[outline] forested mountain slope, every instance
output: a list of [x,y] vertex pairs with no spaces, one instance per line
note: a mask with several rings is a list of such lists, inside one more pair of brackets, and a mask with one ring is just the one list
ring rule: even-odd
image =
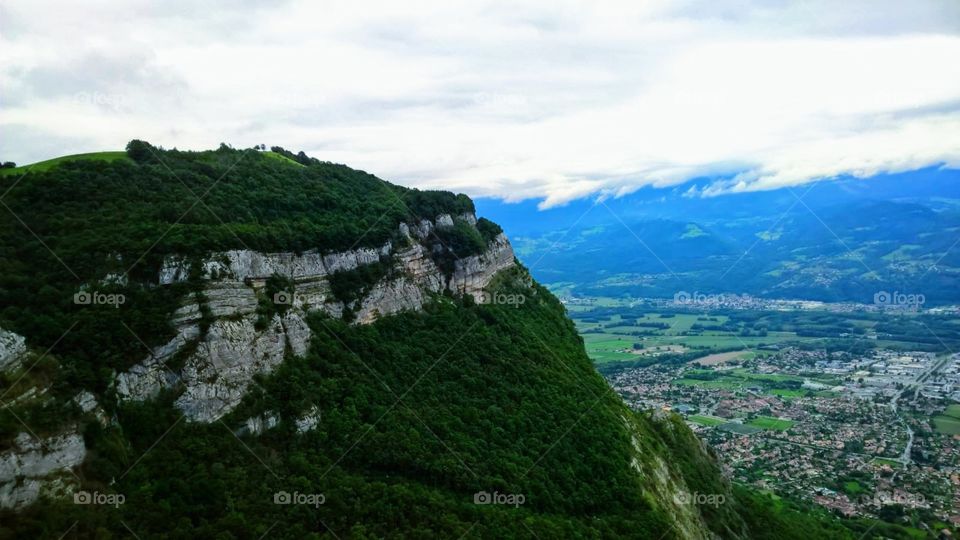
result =
[[50,167],[7,169],[0,179],[0,402],[0,538],[383,538],[678,538],[853,537],[851,532],[818,515],[806,515],[758,496],[732,492],[712,455],[675,416],[633,414],[596,374],[562,305],[515,261],[510,244],[497,225],[475,217],[473,204],[466,196],[404,189],[359,171],[282,150],[167,151],[134,140],[123,157],[60,160]]

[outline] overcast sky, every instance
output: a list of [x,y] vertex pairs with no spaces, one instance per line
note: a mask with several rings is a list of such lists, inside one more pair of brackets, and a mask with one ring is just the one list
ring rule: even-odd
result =
[[510,199],[545,197],[547,206],[588,195],[624,193],[643,185],[671,185],[701,175],[726,177],[707,188],[708,193],[777,187],[840,174],[866,175],[943,164],[960,168],[960,1],[667,1],[506,3],[492,2],[211,2],[58,2],[0,1],[0,159],[26,163],[70,153],[122,148],[133,137],[170,148],[205,149],[226,142],[236,147],[279,145],[364,170],[403,185],[442,188]]

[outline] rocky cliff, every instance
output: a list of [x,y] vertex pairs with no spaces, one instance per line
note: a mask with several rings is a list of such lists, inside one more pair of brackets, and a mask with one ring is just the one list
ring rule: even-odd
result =
[[[435,228],[454,227],[454,217],[445,214],[413,224],[401,223],[398,238],[376,249],[366,248],[336,253],[260,253],[246,249],[213,254],[200,262],[168,256],[158,278],[160,286],[188,280],[192,265],[200,264],[203,283],[201,294],[194,295],[173,315],[177,334],[169,342],[154,349],[141,363],[116,377],[116,391],[122,400],[146,400],[157,396],[161,390],[183,387],[175,403],[189,421],[213,422],[231,411],[239,403],[255,375],[272,372],[288,354],[303,356],[312,335],[304,317],[313,310],[339,318],[349,309],[357,324],[368,324],[383,316],[422,308],[432,295],[448,292],[457,295],[472,295],[478,300],[496,273],[515,265],[513,250],[503,233],[494,238],[482,253],[456,259],[449,275],[437,266],[431,253],[448,247],[424,244]],[[389,271],[357,299],[345,303],[332,296],[329,276],[385,261],[389,261]],[[295,283],[295,289],[264,298],[266,280],[272,276],[281,276]],[[283,312],[273,314],[264,328],[258,328],[258,307],[263,300],[284,306]],[[455,218],[474,228],[477,220],[471,213]],[[172,365],[174,358],[189,351],[180,368]]]
[[[403,311],[420,310],[433,296],[444,292],[481,298],[484,289],[498,272],[516,264],[512,249],[505,235],[496,236],[484,252],[457,260],[449,276],[439,269],[424,242],[436,227],[453,227],[455,218],[442,214],[434,220],[399,225],[399,242],[388,242],[378,249],[365,248],[336,253],[261,253],[245,249],[213,254],[199,263],[202,268],[202,293],[190,295],[172,317],[177,334],[132,368],[116,376],[115,387],[120,400],[142,401],[157,397],[162,390],[181,392],[174,402],[189,422],[213,422],[223,417],[238,405],[256,375],[272,372],[288,355],[303,356],[310,342],[311,331],[304,318],[313,310],[338,318],[349,308],[355,313],[354,324],[369,324],[378,318]],[[18,508],[34,502],[42,493],[57,494],[71,493],[75,484],[72,471],[82,463],[87,453],[81,436],[72,423],[44,438],[24,430],[0,457],[0,508]],[[379,262],[385,258],[392,262],[390,275],[376,282],[359,298],[346,305],[332,296],[329,276]],[[282,276],[295,282],[295,292],[265,300],[287,305],[287,309],[272,316],[264,328],[258,328],[258,306],[263,299],[265,282],[272,276]],[[27,350],[23,336],[0,329],[0,370],[13,374],[24,367]],[[162,287],[188,280],[191,262],[181,257],[168,257],[157,278]],[[276,416],[266,415],[248,420],[238,433],[257,434],[276,425]],[[93,413],[105,424],[105,416],[90,393],[83,392],[74,399],[83,413]],[[307,411],[297,422],[298,430],[305,432],[316,426],[318,411]],[[20,399],[29,399],[45,392],[45,387],[28,389]],[[456,217],[473,226],[477,220],[470,214]]]
[[[76,422],[65,419],[57,426],[40,432],[23,422],[19,423],[20,432],[0,454],[0,508],[21,508],[34,502],[42,495],[57,497],[73,493],[80,483],[75,471],[84,461],[88,453]],[[4,407],[20,406],[32,404],[42,407],[53,405],[56,398],[52,396],[48,384],[30,379],[31,371],[44,357],[32,354],[26,347],[24,338],[14,333],[0,329],[0,376],[13,381],[0,398]],[[81,391],[72,398],[70,405],[79,414],[89,414],[102,425],[109,421],[93,395],[87,391]]]

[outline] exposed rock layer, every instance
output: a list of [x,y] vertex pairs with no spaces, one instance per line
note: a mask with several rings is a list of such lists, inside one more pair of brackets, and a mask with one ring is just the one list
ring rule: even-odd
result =
[[67,490],[66,485],[73,482],[65,482],[57,478],[57,475],[70,475],[72,468],[81,464],[86,456],[86,450],[82,436],[73,430],[62,434],[41,439],[37,439],[25,432],[20,433],[15,440],[12,448],[0,455],[0,508],[17,508],[33,503],[43,493],[60,488]]
[[[16,509],[31,504],[44,494],[58,496],[71,492],[77,484],[73,469],[82,463],[86,455],[83,437],[78,432],[75,423],[67,423],[52,434],[38,435],[27,426],[14,439],[11,445],[0,454],[0,509]],[[24,338],[17,334],[0,329],[0,354],[3,360],[0,364],[0,371],[11,373],[23,367],[28,353]],[[14,385],[5,392],[3,406],[14,406],[31,401],[50,399],[47,385],[33,386]],[[74,396],[73,401],[82,413],[92,413],[102,424],[107,419],[92,393],[84,391]]]
[[[121,399],[142,400],[153,398],[163,389],[183,388],[175,403],[190,421],[213,422],[236,408],[255,376],[273,371],[287,354],[304,355],[312,335],[305,321],[307,312],[317,310],[339,318],[349,306],[357,323],[368,324],[383,316],[421,309],[431,295],[447,290],[458,295],[470,294],[478,299],[495,274],[515,264],[513,250],[504,234],[494,239],[483,253],[457,260],[449,277],[438,268],[423,242],[435,228],[454,227],[455,218],[443,214],[434,221],[400,225],[401,247],[389,242],[377,249],[365,248],[338,253],[262,253],[246,250],[234,250],[216,254],[200,263],[205,281],[202,306],[195,300],[178,309],[173,318],[178,333],[170,342],[158,347],[144,361],[116,377],[116,388]],[[393,271],[369,288],[362,297],[347,307],[332,297],[328,278],[331,274],[382,261],[386,256],[393,260]],[[258,295],[263,295],[264,282],[272,275],[282,275],[294,281],[296,294],[271,300],[289,306],[282,315],[275,315],[262,330],[256,327]],[[187,280],[191,264],[181,257],[169,257],[159,274],[160,285]],[[201,331],[201,314],[205,311],[213,316],[206,333]],[[177,353],[189,355],[178,369],[169,368]],[[476,218],[471,214],[456,217],[474,227]]]

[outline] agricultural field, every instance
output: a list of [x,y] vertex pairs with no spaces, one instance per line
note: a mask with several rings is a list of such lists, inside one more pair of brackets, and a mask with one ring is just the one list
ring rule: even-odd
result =
[[785,431],[787,430],[795,424],[795,422],[791,420],[775,418],[766,416],[760,416],[748,422],[749,425],[762,429],[768,430]]
[[771,389],[768,393],[775,395],[785,398],[796,398],[805,396],[808,392],[805,390],[781,389]]
[[[651,313],[629,321],[617,315],[598,323],[575,317],[578,329],[583,337],[588,355],[597,363],[640,360],[669,354],[690,354],[692,359],[703,359],[704,365],[717,364],[732,360],[746,359],[769,352],[756,349],[767,344],[783,342],[797,338],[793,333],[783,333],[763,338],[756,336],[740,336],[730,332],[698,332],[693,326],[703,322],[704,317],[690,314]],[[721,322],[726,318],[718,318],[710,324]]]
[[[960,329],[957,321],[948,317],[934,317],[918,322],[915,316],[907,316],[902,320],[880,319],[877,314],[855,312],[719,310],[700,311],[652,305],[636,300],[630,301],[606,297],[578,299],[578,303],[567,303],[566,308],[583,338],[588,355],[598,364],[625,362],[648,365],[666,360],[672,362],[698,362],[702,365],[736,364],[756,357],[769,355],[784,347],[831,348],[838,350],[881,348],[910,351],[925,350],[936,351],[954,344],[960,345]],[[930,331],[944,339],[943,343],[930,337]]]
[[722,425],[728,422],[728,420],[722,418],[710,416],[702,415],[688,415],[687,420],[691,422],[710,427]]
[[728,422],[719,426],[719,429],[743,435],[748,435],[760,432],[762,428],[746,424],[735,422]]
[[933,422],[935,427],[938,432],[949,435],[956,435],[960,434],[960,404],[954,404],[949,406],[941,415],[934,417]]
[[734,391],[753,391],[757,393],[767,393],[789,398],[811,395],[826,397],[827,391],[815,391],[799,388],[807,379],[826,385],[835,385],[840,382],[833,377],[821,375],[814,375],[807,377],[792,375],[758,374],[743,368],[737,368],[719,371],[708,369],[690,369],[684,372],[682,377],[674,380],[674,384],[714,389],[722,389]]
[[[691,360],[702,360],[705,365],[718,364],[730,361],[742,360],[769,353],[764,347],[797,340],[797,334],[790,332],[768,332],[764,335],[743,335],[741,331],[703,330],[703,327],[721,326],[727,322],[727,316],[707,316],[685,313],[657,312],[645,313],[639,317],[625,317],[615,314],[599,320],[589,317],[590,310],[577,309],[585,306],[568,306],[580,332],[584,339],[588,355],[597,363],[644,360],[667,355],[689,354]],[[605,310],[616,309],[616,306],[603,306]]]
[[705,366],[721,365],[733,360],[744,358],[748,358],[754,353],[742,351],[732,351],[734,352],[718,353],[712,354],[693,360],[699,364]]

